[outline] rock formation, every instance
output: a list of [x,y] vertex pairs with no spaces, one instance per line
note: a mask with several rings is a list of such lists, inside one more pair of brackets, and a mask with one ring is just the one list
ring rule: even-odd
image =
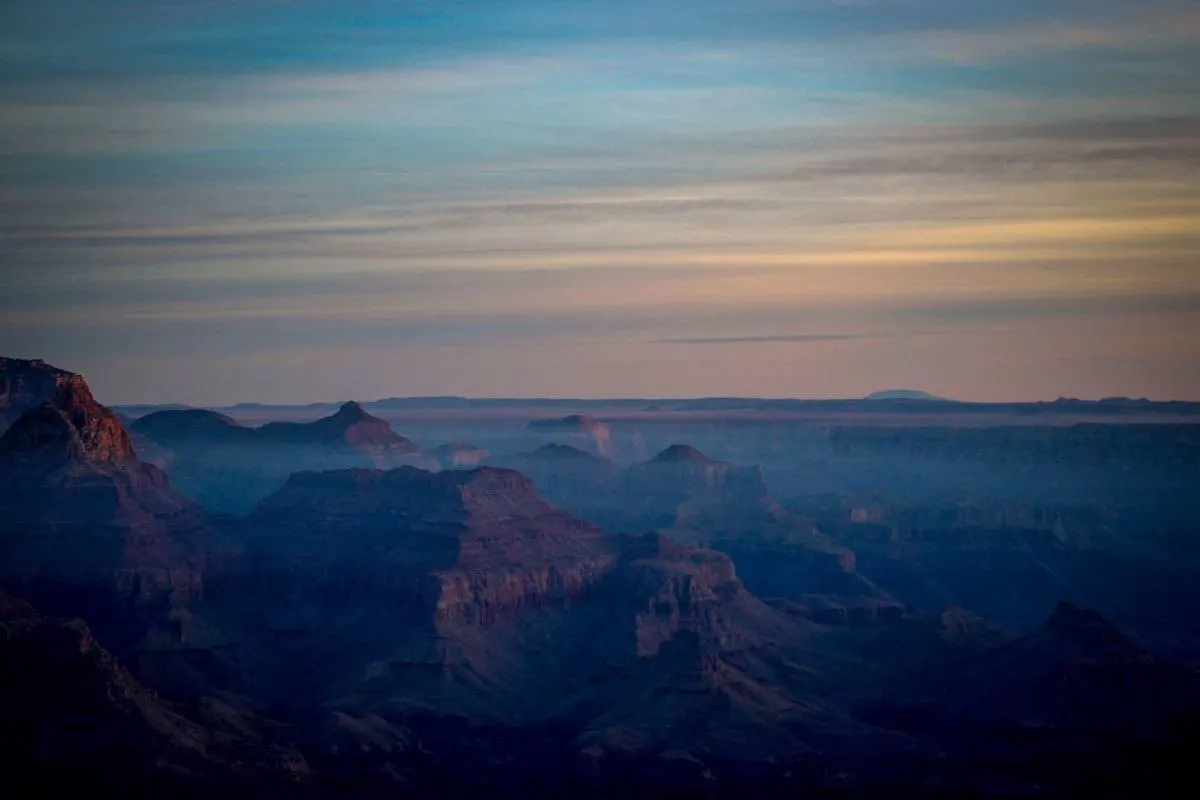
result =
[[367,414],[357,402],[344,404],[335,414],[309,423],[273,422],[257,428],[246,427],[226,416],[212,411],[191,409],[154,412],[137,420],[132,426],[133,433],[150,441],[161,450],[164,463],[174,482],[208,509],[233,514],[246,514],[262,499],[284,485],[288,475],[295,471],[360,467],[385,468],[421,460],[416,444],[394,432],[386,421]]
[[124,633],[138,636],[146,627],[165,623],[163,605],[176,607],[202,597],[206,517],[192,502],[172,489],[163,472],[139,460],[129,437],[114,413],[95,401],[81,376],[60,377],[54,396],[27,412],[0,437],[0,564],[0,584],[20,592],[52,612],[65,611],[85,600],[100,625],[132,625]]
[[626,508],[652,526],[662,528],[693,528],[731,533],[755,529],[778,518],[783,510],[766,488],[761,469],[754,467],[741,467],[713,460],[688,445],[673,445],[651,460],[632,466],[625,475]]
[[622,530],[625,519],[624,510],[624,472],[615,462],[569,445],[551,443],[532,452],[488,459],[487,464],[515,469],[531,477],[539,491],[552,502],[581,516],[612,530]]
[[50,365],[41,360],[29,360],[0,357],[0,435],[25,412],[52,398],[61,385],[76,378],[74,374]]
[[527,427],[530,431],[550,434],[560,441],[564,441],[601,457],[613,457],[615,453],[612,431],[607,424],[591,416],[575,414],[561,418],[530,421]]

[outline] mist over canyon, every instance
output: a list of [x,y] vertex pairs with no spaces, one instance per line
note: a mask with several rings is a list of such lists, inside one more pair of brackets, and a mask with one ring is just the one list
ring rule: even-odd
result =
[[904,396],[806,404],[747,401],[392,401],[298,408],[105,408],[82,377],[42,362],[2,359],[0,363],[0,664],[6,677],[0,718],[13,787],[246,793],[259,796],[510,791],[527,794],[741,796],[746,792],[797,792],[820,796],[1044,796],[1174,794],[1196,782],[1188,758],[1200,716],[1200,550],[1193,542],[1200,514],[1200,425],[1192,408],[1129,401],[982,406]]

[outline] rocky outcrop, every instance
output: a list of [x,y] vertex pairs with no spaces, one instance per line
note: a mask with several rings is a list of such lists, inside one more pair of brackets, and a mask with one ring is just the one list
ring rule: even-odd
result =
[[48,364],[41,360],[30,360],[0,357],[0,434],[4,433],[22,414],[50,399],[57,393],[59,387],[78,376]]
[[263,498],[282,487],[289,474],[299,471],[364,467],[387,468],[421,460],[416,444],[394,432],[386,421],[369,415],[357,403],[345,403],[334,415],[308,423],[274,422],[255,428],[243,426],[226,416],[207,410],[168,410],[150,414],[135,421],[132,432],[153,442],[162,452],[167,471],[180,488],[210,510],[241,515],[250,511]]
[[44,476],[62,471],[85,472],[91,470],[102,472],[136,467],[138,459],[129,435],[113,412],[96,402],[83,378],[76,375],[60,376],[53,394],[44,402],[25,412],[0,440],[0,457],[7,469]]
[[53,613],[75,613],[86,608],[99,625],[137,637],[151,627],[168,622],[164,610],[201,598],[207,517],[192,502],[173,490],[162,471],[140,462],[130,439],[114,413],[95,401],[81,376],[63,377],[51,399],[25,413],[0,440],[0,580]]
[[558,441],[565,441],[601,457],[611,457],[615,455],[615,448],[610,427],[594,417],[577,414],[555,419],[533,420],[528,425],[528,429],[533,432],[552,434]]
[[131,424],[132,431],[165,446],[178,446],[186,444],[245,444],[255,437],[254,429],[245,427],[226,415],[203,409],[171,409],[152,413],[137,419]]
[[488,459],[486,464],[518,470],[533,480],[539,492],[552,502],[572,512],[612,530],[621,530],[624,498],[624,474],[619,465],[612,461],[569,445],[552,443],[531,452]]
[[674,527],[731,532],[747,531],[777,520],[783,511],[766,487],[761,468],[740,466],[712,460],[688,445],[673,445],[651,460],[632,466],[625,475],[625,490],[627,507],[632,515],[655,527]]
[[[266,563],[273,562],[286,571],[297,589],[320,591],[336,588],[325,583],[344,573],[353,574],[363,591],[394,592],[398,598],[420,598],[435,619],[486,623],[517,617],[525,608],[568,604],[608,568],[616,554],[615,542],[600,529],[547,504],[538,497],[530,480],[517,472],[492,468],[431,473],[408,466],[389,471],[356,470],[293,474],[283,489],[263,502],[247,522]],[[320,554],[309,569],[310,554]]]
[[508,457],[502,461],[529,473],[548,498],[611,530],[630,531],[660,530],[681,541],[712,548],[731,556],[747,586],[758,596],[788,600],[788,612],[830,624],[864,624],[899,619],[904,608],[857,571],[854,552],[816,531],[812,523],[783,509],[766,488],[761,469],[715,461],[689,445],[673,445],[651,460],[623,471],[614,463],[565,445],[550,445],[528,454]]
[[[738,724],[758,725],[774,712],[798,712],[803,686],[766,686],[764,675],[791,675],[787,661],[806,622],[772,609],[745,590],[728,555],[681,544],[662,536],[614,537],[540,500],[528,478],[511,470],[489,468],[431,473],[405,467],[385,472],[364,470],[296,474],[244,522],[252,569],[242,587],[230,587],[228,597],[239,609],[268,606],[261,617],[284,641],[292,658],[315,666],[304,675],[282,677],[270,666],[272,683],[289,696],[337,696],[347,713],[407,715],[427,706],[489,720],[568,720],[603,731],[601,745],[654,707],[655,726],[668,726],[637,745],[652,750],[673,739],[671,710],[711,718],[702,727],[708,748],[727,747],[721,723],[732,718],[720,706],[736,696]],[[795,743],[785,732],[796,720],[766,724],[781,751]]]
[[370,415],[357,402],[346,402],[334,415],[308,423],[273,422],[256,429],[257,436],[267,444],[320,445],[349,449],[366,457],[376,466],[387,466],[390,459],[416,453],[419,448],[411,441],[395,433],[386,421]]
[[728,629],[721,614],[723,604],[744,598],[745,591],[728,556],[718,552],[687,547],[659,535],[652,534],[628,541],[623,551],[620,565],[614,576],[614,594],[628,601],[634,611],[636,652],[639,657],[652,656],[683,630],[729,647],[737,645],[743,632]]

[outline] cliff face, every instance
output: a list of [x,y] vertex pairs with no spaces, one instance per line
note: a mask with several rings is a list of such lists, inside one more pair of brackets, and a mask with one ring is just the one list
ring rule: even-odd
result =
[[130,623],[129,635],[160,618],[163,604],[174,606],[202,597],[203,542],[206,518],[194,504],[173,490],[162,471],[140,462],[130,439],[114,413],[95,401],[83,379],[78,376],[59,377],[54,396],[26,413],[0,438],[0,575],[0,584],[16,589],[52,611],[84,600],[95,607],[99,625]]
[[578,597],[610,564],[615,556],[614,542],[603,531],[543,502],[528,478],[515,472],[490,468],[435,473],[404,467],[387,472],[363,470],[294,474],[282,490],[264,501],[246,523],[263,549],[263,559],[283,571],[299,587],[320,591],[343,573],[353,574],[366,591],[393,592],[399,597],[421,597],[437,619],[485,623],[515,617],[527,606],[563,605]]
[[723,553],[686,547],[659,535],[650,535],[629,541],[624,550],[619,568],[614,574],[613,595],[625,598],[630,604],[633,615],[637,656],[642,658],[656,655],[661,648],[683,631],[709,641],[716,647],[731,647],[739,645],[743,632],[731,629],[723,615],[723,606],[727,603],[750,599],[736,575],[732,561]]
[[57,377],[54,392],[43,402],[27,411],[6,432],[0,442],[0,457],[11,469],[45,475],[58,471],[84,472],[91,470],[101,472],[137,467],[137,455],[129,436],[114,413],[95,401],[84,379],[76,374]]
[[785,600],[789,613],[831,624],[865,624],[899,619],[905,609],[858,572],[854,552],[818,532],[809,520],[784,510],[767,489],[760,469],[715,461],[687,444],[670,446],[655,458],[622,471],[615,463],[565,445],[550,445],[534,452],[499,460],[530,474],[541,491],[568,509],[611,530],[638,532],[658,529],[681,541],[712,548],[731,556],[744,583],[757,596]]
[[0,435],[25,412],[52,398],[62,384],[76,377],[73,373],[52,366],[41,360],[29,360],[0,357]]

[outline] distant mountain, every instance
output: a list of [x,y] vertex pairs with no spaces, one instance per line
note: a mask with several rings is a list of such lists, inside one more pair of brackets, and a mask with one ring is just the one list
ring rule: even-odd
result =
[[950,402],[945,398],[939,397],[921,390],[902,389],[886,390],[874,392],[863,398],[868,401],[887,400],[943,401],[944,402]]
[[489,457],[484,464],[515,469],[530,477],[539,490],[548,500],[585,518],[603,525],[610,521],[608,514],[623,501],[624,472],[616,462],[570,445],[551,443],[528,453]]
[[575,414],[560,418],[534,420],[528,423],[528,429],[533,432],[553,434],[555,438],[602,456],[611,457],[614,453],[611,428],[597,418],[585,415]]
[[256,428],[242,425],[230,417],[213,411],[195,409],[158,411],[139,418],[130,426],[133,433],[154,445],[158,459],[180,487],[211,510],[237,514],[247,513],[256,503],[283,485],[290,473],[302,470],[360,467],[388,467],[420,460],[419,448],[412,441],[395,433],[387,422],[369,414],[358,403],[347,402],[330,416],[309,423],[273,422]]
[[756,527],[777,519],[783,510],[767,488],[760,468],[742,467],[714,460],[689,445],[678,444],[670,446],[648,461],[632,466],[626,473],[626,510],[650,525],[663,528],[688,527],[730,531]]
[[245,427],[228,416],[209,410],[170,410],[153,413],[135,420],[132,427],[137,432],[164,446],[184,444],[241,445],[266,447],[272,445],[321,447],[356,451],[370,458],[386,458],[390,456],[414,453],[418,448],[409,440],[394,433],[387,422],[369,414],[357,402],[344,403],[333,415],[308,423],[274,422],[255,428]]

